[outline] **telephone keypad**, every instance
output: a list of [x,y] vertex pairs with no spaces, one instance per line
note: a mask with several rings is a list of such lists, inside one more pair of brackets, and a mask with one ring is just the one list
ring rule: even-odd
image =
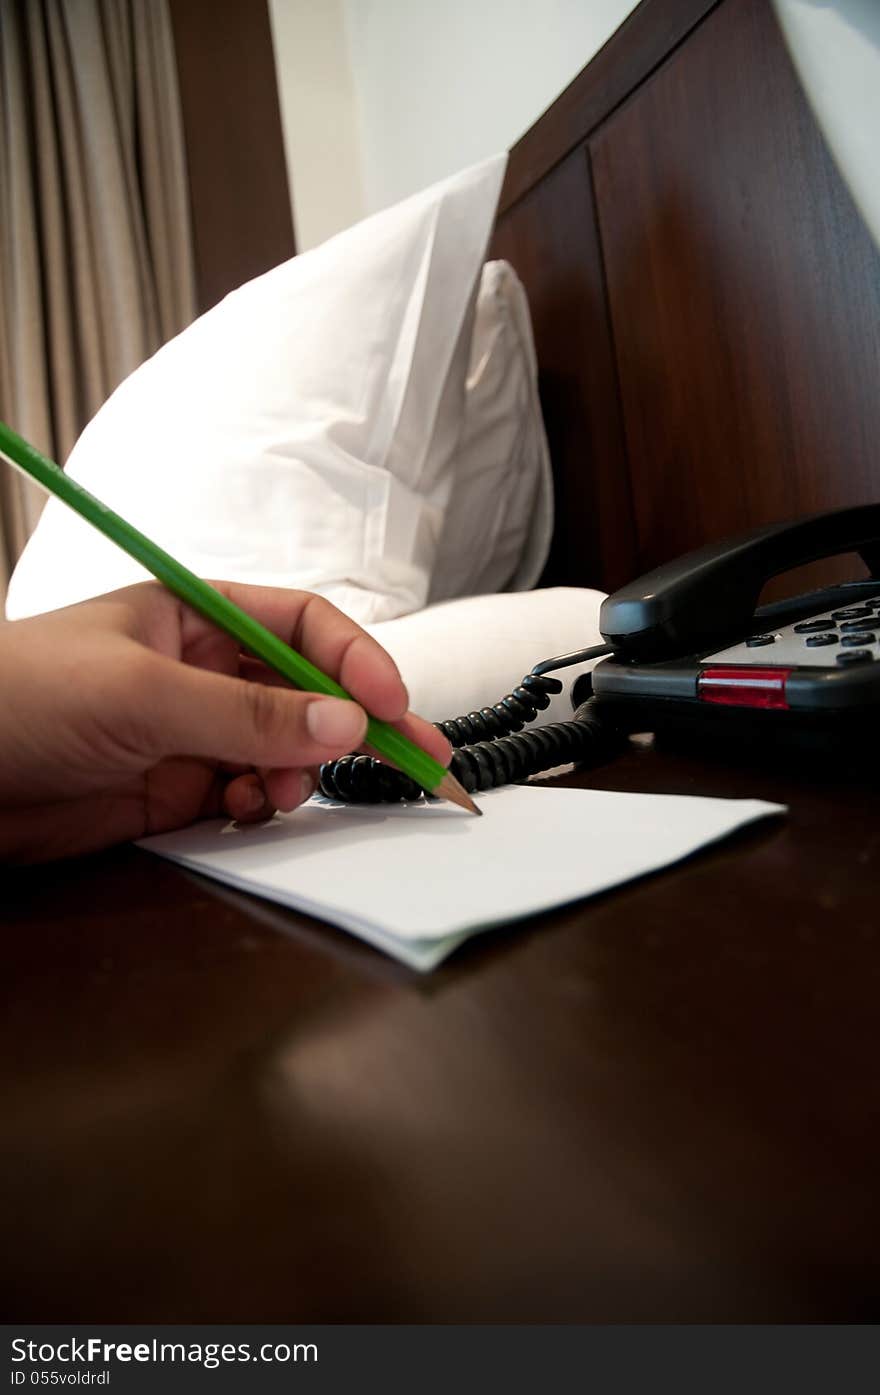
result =
[[[701,663],[768,664],[772,666],[819,667],[856,665],[880,659],[880,596],[867,603],[854,605],[819,614],[772,632],[755,634],[719,652],[702,656]],[[757,651],[765,648],[769,651],[765,660]],[[840,645],[838,653],[826,652]]]

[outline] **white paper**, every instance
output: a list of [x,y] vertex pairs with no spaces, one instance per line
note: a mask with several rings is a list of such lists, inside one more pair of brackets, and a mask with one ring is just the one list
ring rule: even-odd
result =
[[204,874],[338,925],[413,967],[430,970],[472,933],[589,896],[677,861],[756,819],[784,811],[784,806],[758,801],[511,785],[477,797],[484,815],[479,819],[446,803],[350,806],[315,798],[292,815],[278,815],[266,824],[245,826],[218,820],[142,840],[140,846]]

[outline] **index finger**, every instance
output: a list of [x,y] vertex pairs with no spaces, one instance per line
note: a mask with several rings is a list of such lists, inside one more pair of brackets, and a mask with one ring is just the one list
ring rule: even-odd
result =
[[[326,599],[312,593],[226,582],[211,582],[217,590],[336,681],[371,715],[386,721],[399,721],[407,711],[408,694],[395,662],[382,646]],[[185,643],[194,638],[209,622],[190,611],[193,627],[191,632],[185,620],[182,638]]]
[[[452,745],[435,724],[408,710],[402,718],[395,720],[394,724],[400,731],[443,765],[448,766],[451,759]],[[286,679],[259,660],[245,657],[240,660],[240,675],[249,681],[260,682],[271,685],[288,686]],[[378,757],[378,752],[368,751],[373,755]]]

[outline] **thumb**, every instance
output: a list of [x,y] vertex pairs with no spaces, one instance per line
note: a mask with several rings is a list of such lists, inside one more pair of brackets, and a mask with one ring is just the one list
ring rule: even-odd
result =
[[355,701],[302,692],[288,687],[253,682],[200,669],[157,655],[154,680],[144,699],[147,740],[156,756],[189,755],[245,764],[272,767],[311,767],[357,748],[365,737],[368,716]]

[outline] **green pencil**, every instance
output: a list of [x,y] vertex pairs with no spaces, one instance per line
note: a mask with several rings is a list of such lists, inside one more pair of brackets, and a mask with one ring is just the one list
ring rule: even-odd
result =
[[[242,644],[249,651],[300,689],[341,698],[351,698],[343,688],[248,614],[176,560],[72,479],[0,420],[0,451],[9,461],[74,510],[147,569],[174,594]],[[390,724],[369,717],[366,741],[379,755],[389,760],[424,789],[476,814],[481,812],[455,777],[444,766]]]

